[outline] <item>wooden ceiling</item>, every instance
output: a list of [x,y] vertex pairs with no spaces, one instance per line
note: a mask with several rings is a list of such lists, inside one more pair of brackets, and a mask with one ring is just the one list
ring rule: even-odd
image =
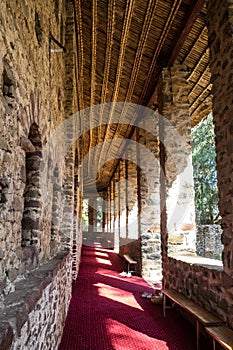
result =
[[[129,102],[150,107],[155,103],[157,82],[162,68],[173,64],[175,60],[185,63],[190,69],[189,81],[191,87],[189,97],[191,121],[193,126],[211,111],[211,89],[207,37],[205,0],[75,0],[75,7],[78,61],[77,66],[77,82],[79,111],[93,106],[111,102]],[[112,118],[113,111],[109,112],[108,125],[92,129],[92,116],[90,110],[89,125],[90,132],[84,134],[82,140],[83,155],[90,153],[88,166],[85,175],[86,187],[90,192],[96,184],[99,190],[106,188],[113,173],[119,159],[111,160],[119,156],[123,146],[112,147],[105,141],[117,137],[127,138],[132,132],[132,128],[115,123],[116,118]],[[94,184],[90,174],[93,168],[98,168],[98,181]],[[88,152],[100,143],[104,143],[95,153]],[[119,117],[124,122],[124,114]],[[103,118],[100,112],[99,119]],[[106,161],[105,166],[101,165]]]

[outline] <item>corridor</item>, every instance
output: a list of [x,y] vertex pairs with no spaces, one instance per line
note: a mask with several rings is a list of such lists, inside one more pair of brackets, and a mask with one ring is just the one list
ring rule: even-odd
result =
[[[176,310],[169,310],[165,320],[162,315],[162,306],[153,304],[149,299],[142,298],[142,292],[153,292],[152,288],[141,278],[136,276],[129,278],[121,277],[119,274],[123,269],[122,261],[117,254],[110,250],[103,249],[99,243],[94,243],[93,246],[83,246],[82,251],[82,256],[79,273],[77,280],[73,287],[73,293],[59,350],[153,350],[195,350],[195,329],[181,317]],[[206,350],[211,347],[207,344],[202,344],[202,348]]]

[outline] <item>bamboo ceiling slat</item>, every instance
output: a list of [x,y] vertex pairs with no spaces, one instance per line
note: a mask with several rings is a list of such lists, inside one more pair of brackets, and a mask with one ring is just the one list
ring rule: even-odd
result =
[[[116,75],[115,83],[114,88],[112,100],[111,102],[116,102],[117,100],[119,88],[120,87],[121,75],[124,63],[125,55],[125,51],[127,43],[129,30],[133,12],[134,0],[127,0],[125,14],[122,33],[121,40],[120,50],[118,60]],[[101,161],[103,156],[107,158],[108,156],[108,146],[104,142],[101,152],[99,160],[100,159]],[[111,125],[114,110],[112,108],[110,113],[109,120],[109,125]],[[109,127],[107,127],[106,134],[111,138],[108,134],[113,135],[114,133],[113,131],[112,133]]]
[[[194,8],[200,10],[204,0],[195,0],[196,6],[192,0],[142,0],[74,0],[76,9],[77,45],[77,91],[78,105],[81,110],[94,105],[109,102],[125,101],[147,105],[148,101],[152,101],[161,70],[167,63],[172,53],[177,60],[187,65],[190,70],[188,79],[190,84],[189,100],[192,126],[194,125],[210,110],[212,105],[209,63],[208,36],[206,25],[206,10],[205,5],[195,18]],[[87,154],[89,149],[106,140],[119,137],[125,138],[131,135],[131,126],[118,124],[128,120],[127,109],[121,111],[117,123],[112,109],[108,114],[108,125],[92,129],[95,117],[102,122],[104,110],[102,109],[99,116],[92,116],[84,118],[87,123],[86,127],[92,130],[88,135],[84,135],[82,142],[83,154]],[[106,163],[99,171],[97,185],[99,189],[106,187],[114,171],[114,168],[119,160],[113,160]],[[123,152],[123,143],[121,142],[118,147],[105,145],[95,155],[101,162],[110,157],[116,157]],[[90,181],[93,161],[90,157],[87,173],[88,184],[90,188],[95,185]],[[184,34],[180,41],[183,45],[175,47],[177,40],[182,33]],[[184,23],[189,23],[185,28]]]
[[140,99],[140,103],[142,102],[151,79],[153,74],[158,56],[161,50],[163,44],[166,38],[166,36],[171,26],[175,16],[178,10],[182,0],[175,0],[170,11],[166,24],[164,27],[154,54],[150,68],[149,72],[148,73],[147,79],[144,85]]
[[76,33],[76,35],[78,34],[78,53],[79,51],[78,58],[78,68],[79,72],[78,77],[78,91],[79,105],[81,110],[83,110],[84,106],[83,97],[83,66],[84,56],[83,39],[82,24],[81,5],[81,0],[77,0],[77,7],[75,7],[76,14],[75,12],[76,25],[78,29],[78,33]]
[[[153,20],[157,4],[158,3],[151,0],[150,0],[148,6],[146,10],[146,15],[144,20],[143,27],[140,37],[134,61],[133,69],[132,69],[130,81],[129,85],[127,89],[127,94],[125,100],[131,102],[134,89],[137,80],[138,74],[140,67],[143,54],[146,41],[147,41],[149,28],[150,28]],[[128,136],[131,129],[131,125],[123,129],[126,137]],[[117,128],[116,133],[117,133],[122,135],[122,131],[121,133],[122,128],[120,123]],[[127,109],[123,109],[122,114],[124,119],[124,113],[126,114],[127,113]],[[123,146],[123,141],[120,147],[121,151]],[[108,151],[109,153],[109,148]]]
[[[90,117],[89,119],[90,123],[90,127],[89,131],[90,135],[90,140],[89,149],[92,149],[92,146],[95,146],[96,140],[95,134],[92,130],[92,121],[93,117],[92,108],[94,106],[95,102],[96,78],[95,80],[96,74],[96,55],[97,47],[96,49],[97,43],[97,0],[92,0],[92,6],[91,10],[92,14],[91,37],[91,84],[90,105]],[[91,156],[92,152],[89,152],[89,157],[88,168],[89,172],[91,167],[92,161]]]

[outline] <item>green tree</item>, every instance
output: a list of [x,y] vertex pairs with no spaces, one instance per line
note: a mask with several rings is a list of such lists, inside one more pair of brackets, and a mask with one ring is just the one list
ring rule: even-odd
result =
[[212,114],[211,114],[192,130],[192,154],[194,173],[195,202],[196,209],[198,212],[201,224],[210,224],[217,223],[219,219],[218,202],[217,174],[216,171],[216,160],[214,127],[213,123]]

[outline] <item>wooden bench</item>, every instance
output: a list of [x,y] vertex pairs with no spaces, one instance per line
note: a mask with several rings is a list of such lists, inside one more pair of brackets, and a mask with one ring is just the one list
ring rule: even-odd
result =
[[[130,256],[131,255],[125,254],[123,256],[126,261],[128,265],[128,273],[131,272],[138,272],[136,271],[137,261],[133,260]],[[130,266],[133,265],[134,265],[135,269],[134,271],[130,271]]]
[[229,328],[225,326],[220,326],[218,327],[206,327],[205,329],[208,334],[213,338],[213,350],[216,350],[216,342],[217,342],[225,349],[229,350],[233,350],[233,331]]
[[173,301],[173,305],[176,304],[185,310],[190,314],[196,319],[196,346],[197,350],[199,349],[199,344],[200,324],[201,324],[205,327],[219,326],[224,325],[224,322],[209,312],[198,305],[197,304],[180,293],[174,290],[167,289],[163,289],[162,291],[163,295],[163,314],[165,318],[166,308],[166,299],[167,297],[171,300]]

